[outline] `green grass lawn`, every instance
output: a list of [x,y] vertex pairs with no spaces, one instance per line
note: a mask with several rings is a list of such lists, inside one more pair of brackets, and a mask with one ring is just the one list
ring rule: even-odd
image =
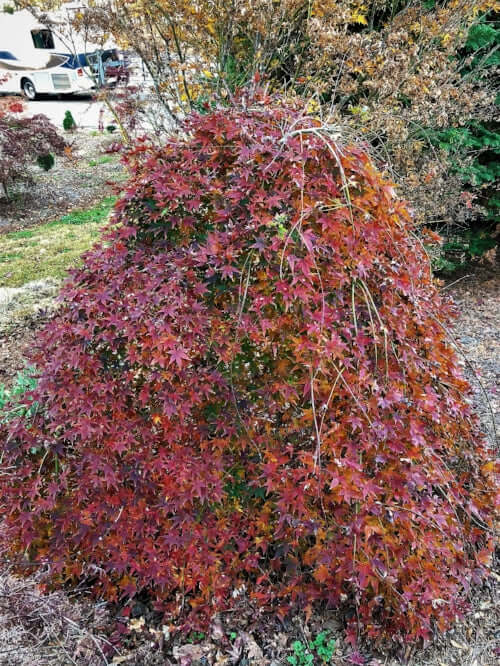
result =
[[19,287],[31,281],[49,277],[56,278],[63,278],[68,268],[76,266],[82,253],[89,249],[99,237],[99,231],[105,222],[116,198],[108,197],[91,209],[74,211],[57,220],[28,229],[0,235],[0,287]]

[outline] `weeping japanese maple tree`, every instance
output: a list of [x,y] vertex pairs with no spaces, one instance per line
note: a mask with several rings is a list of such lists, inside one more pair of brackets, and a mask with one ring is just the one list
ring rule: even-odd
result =
[[35,415],[3,427],[0,490],[4,542],[14,560],[49,561],[55,585],[89,576],[96,590],[111,600],[146,592],[160,610],[191,627],[232,606],[239,594],[280,613],[317,604],[352,606],[358,629],[375,640],[414,641],[446,628],[464,608],[468,588],[487,574],[493,543],[491,534],[495,515],[494,463],[471,411],[469,389],[446,334],[453,307],[433,286],[424,249],[413,233],[411,215],[362,149],[294,107],[264,97],[187,118],[184,134],[157,150],[142,142],[128,158],[132,174],[106,234],[66,283],[60,310],[41,335],[32,359],[39,369],[39,386],[25,401],[38,406]]

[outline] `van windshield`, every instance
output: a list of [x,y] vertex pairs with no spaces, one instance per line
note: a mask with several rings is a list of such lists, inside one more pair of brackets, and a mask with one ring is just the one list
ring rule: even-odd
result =
[[37,30],[32,30],[31,33],[33,41],[34,47],[38,49],[55,49],[53,36],[51,31],[47,29],[39,29]]

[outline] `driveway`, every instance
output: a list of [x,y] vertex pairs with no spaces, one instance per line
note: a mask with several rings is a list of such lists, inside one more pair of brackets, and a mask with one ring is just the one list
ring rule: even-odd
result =
[[98,129],[100,109],[104,109],[104,126],[112,123],[112,116],[104,103],[95,101],[89,96],[81,96],[73,95],[60,98],[52,97],[47,96],[35,101],[25,101],[26,109],[26,115],[31,116],[38,114],[43,114],[47,116],[57,128],[62,129],[62,124],[66,111],[70,110],[77,125],[79,128]]
[[[68,95],[59,97],[46,95],[35,101],[24,100],[27,108],[26,115],[30,116],[41,113],[47,116],[58,128],[62,128],[62,122],[66,111],[70,110],[79,128],[98,129],[100,109],[104,109],[103,121],[104,127],[115,122],[107,106],[102,102],[95,102],[91,96],[75,95]],[[140,60],[135,57],[130,57],[130,85],[139,88],[147,94],[152,86],[152,80],[141,65]]]

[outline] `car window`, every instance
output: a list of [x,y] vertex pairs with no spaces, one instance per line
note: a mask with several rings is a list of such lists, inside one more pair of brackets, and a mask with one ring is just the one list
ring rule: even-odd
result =
[[31,33],[33,41],[34,47],[38,49],[55,49],[53,36],[51,31],[47,29],[39,29],[37,30],[32,30]]

